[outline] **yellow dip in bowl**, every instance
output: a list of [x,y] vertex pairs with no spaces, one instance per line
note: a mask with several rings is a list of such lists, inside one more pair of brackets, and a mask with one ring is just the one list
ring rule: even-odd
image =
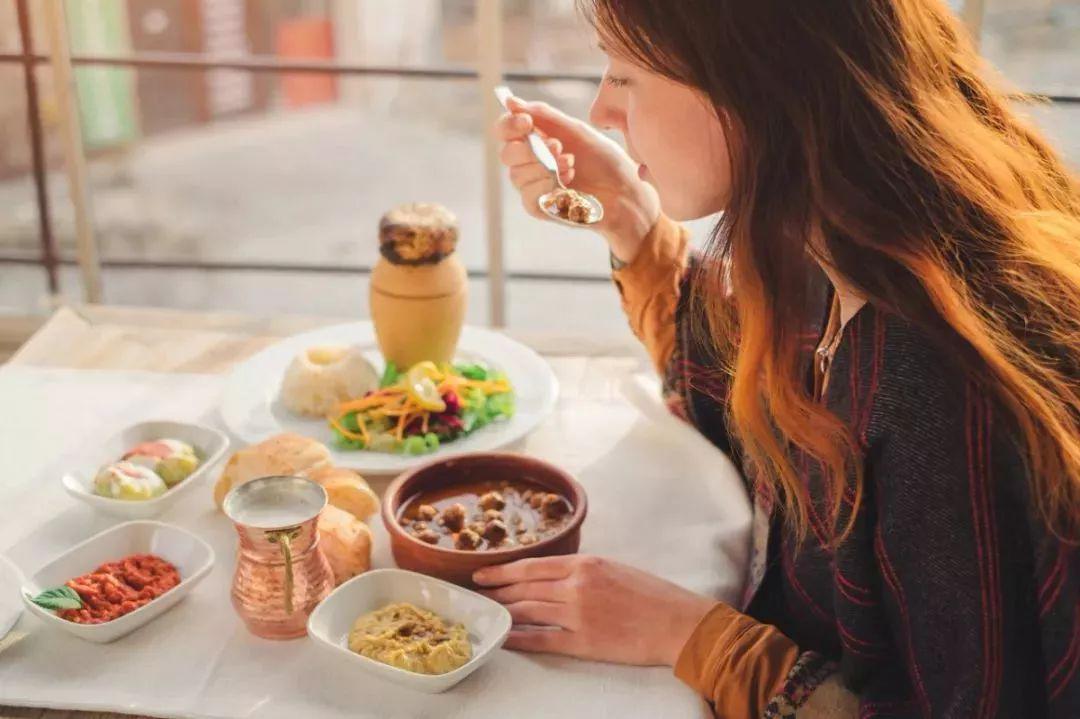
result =
[[422,674],[434,675],[447,673],[466,664],[472,656],[472,650],[465,627],[461,624],[450,624],[434,613],[407,603],[398,603],[389,605],[361,616],[355,621],[349,635],[348,644],[350,651],[391,666]]

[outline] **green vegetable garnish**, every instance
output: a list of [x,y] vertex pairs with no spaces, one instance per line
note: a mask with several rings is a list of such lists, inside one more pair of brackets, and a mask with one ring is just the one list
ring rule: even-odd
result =
[[[339,414],[330,420],[334,444],[337,449],[395,453],[413,456],[428,454],[493,422],[511,417],[514,413],[514,393],[506,374],[479,362],[436,365],[432,362],[420,363],[404,374],[393,361],[387,361],[379,383],[380,389],[370,401],[359,398],[353,405],[361,408]],[[416,383],[409,378],[420,369],[433,391],[438,391],[446,405],[442,410],[430,407],[416,397]],[[430,432],[417,433],[418,426],[430,426]],[[449,393],[457,394],[457,402],[453,401]]]
[[33,603],[46,609],[54,611],[69,609],[78,609],[83,608],[84,604],[77,592],[73,589],[65,585],[65,586],[58,587],[46,590],[31,599]]
[[402,445],[402,453],[410,455],[419,455],[424,454],[430,451],[428,445],[423,436],[411,436],[404,439]]
[[487,368],[479,364],[459,364],[454,366],[455,371],[467,378],[471,380],[482,381],[489,379],[489,373]]
[[397,384],[400,380],[401,374],[395,363],[391,361],[387,361],[383,374],[380,380],[380,388],[385,388]]

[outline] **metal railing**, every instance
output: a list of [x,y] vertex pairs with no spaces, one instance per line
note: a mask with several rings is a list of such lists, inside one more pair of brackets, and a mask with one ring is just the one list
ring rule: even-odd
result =
[[[187,53],[145,52],[121,56],[93,54],[70,55],[71,66],[106,66],[140,69],[167,69],[197,71],[236,70],[254,73],[314,73],[331,75],[478,82],[484,94],[486,124],[499,112],[491,89],[502,81],[537,83],[555,81],[598,83],[599,76],[591,73],[506,71],[501,67],[501,46],[502,0],[477,0],[477,25],[480,42],[478,68],[402,67],[256,57],[225,57]],[[59,267],[80,265],[79,259],[61,257],[57,252],[50,214],[47,171],[44,153],[44,140],[35,67],[55,60],[55,56],[38,53],[33,42],[27,0],[15,0],[22,44],[20,53],[0,52],[0,64],[19,64],[23,65],[33,175],[40,237],[40,256],[0,255],[0,264],[43,266],[52,296],[60,292]],[[608,282],[608,275],[549,272],[507,272],[503,262],[501,176],[494,142],[485,131],[484,203],[488,269],[469,272],[471,279],[485,279],[489,282],[491,324],[501,327],[505,322],[505,281]],[[172,270],[346,274],[370,274],[372,268],[364,265],[336,265],[245,262],[214,262],[195,259],[173,261],[100,259],[93,257],[94,269],[139,270]],[[981,31],[983,0],[967,0],[961,14],[977,38]],[[1027,97],[1056,104],[1080,104],[1080,95],[1035,95]],[[87,301],[99,301],[89,282]]]

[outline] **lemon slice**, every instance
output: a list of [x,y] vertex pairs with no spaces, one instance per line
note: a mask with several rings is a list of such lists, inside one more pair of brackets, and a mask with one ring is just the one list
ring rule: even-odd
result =
[[405,382],[408,395],[423,409],[433,412],[443,412],[446,408],[446,402],[441,398],[432,376],[439,372],[433,362],[419,362],[406,373]]

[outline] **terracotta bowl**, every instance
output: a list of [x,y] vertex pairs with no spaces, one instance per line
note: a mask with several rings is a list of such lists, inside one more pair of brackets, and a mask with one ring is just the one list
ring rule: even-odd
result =
[[[578,551],[582,524],[587,513],[587,499],[583,487],[566,472],[539,459],[518,454],[492,452],[467,454],[433,461],[402,474],[388,488],[382,504],[382,517],[390,538],[393,557],[398,567],[446,580],[465,587],[473,586],[471,576],[479,568],[531,557],[572,554]],[[570,521],[557,533],[531,545],[490,551],[466,551],[430,545],[410,536],[398,522],[398,514],[404,503],[419,492],[456,483],[493,477],[526,480],[566,497],[575,509]]]

